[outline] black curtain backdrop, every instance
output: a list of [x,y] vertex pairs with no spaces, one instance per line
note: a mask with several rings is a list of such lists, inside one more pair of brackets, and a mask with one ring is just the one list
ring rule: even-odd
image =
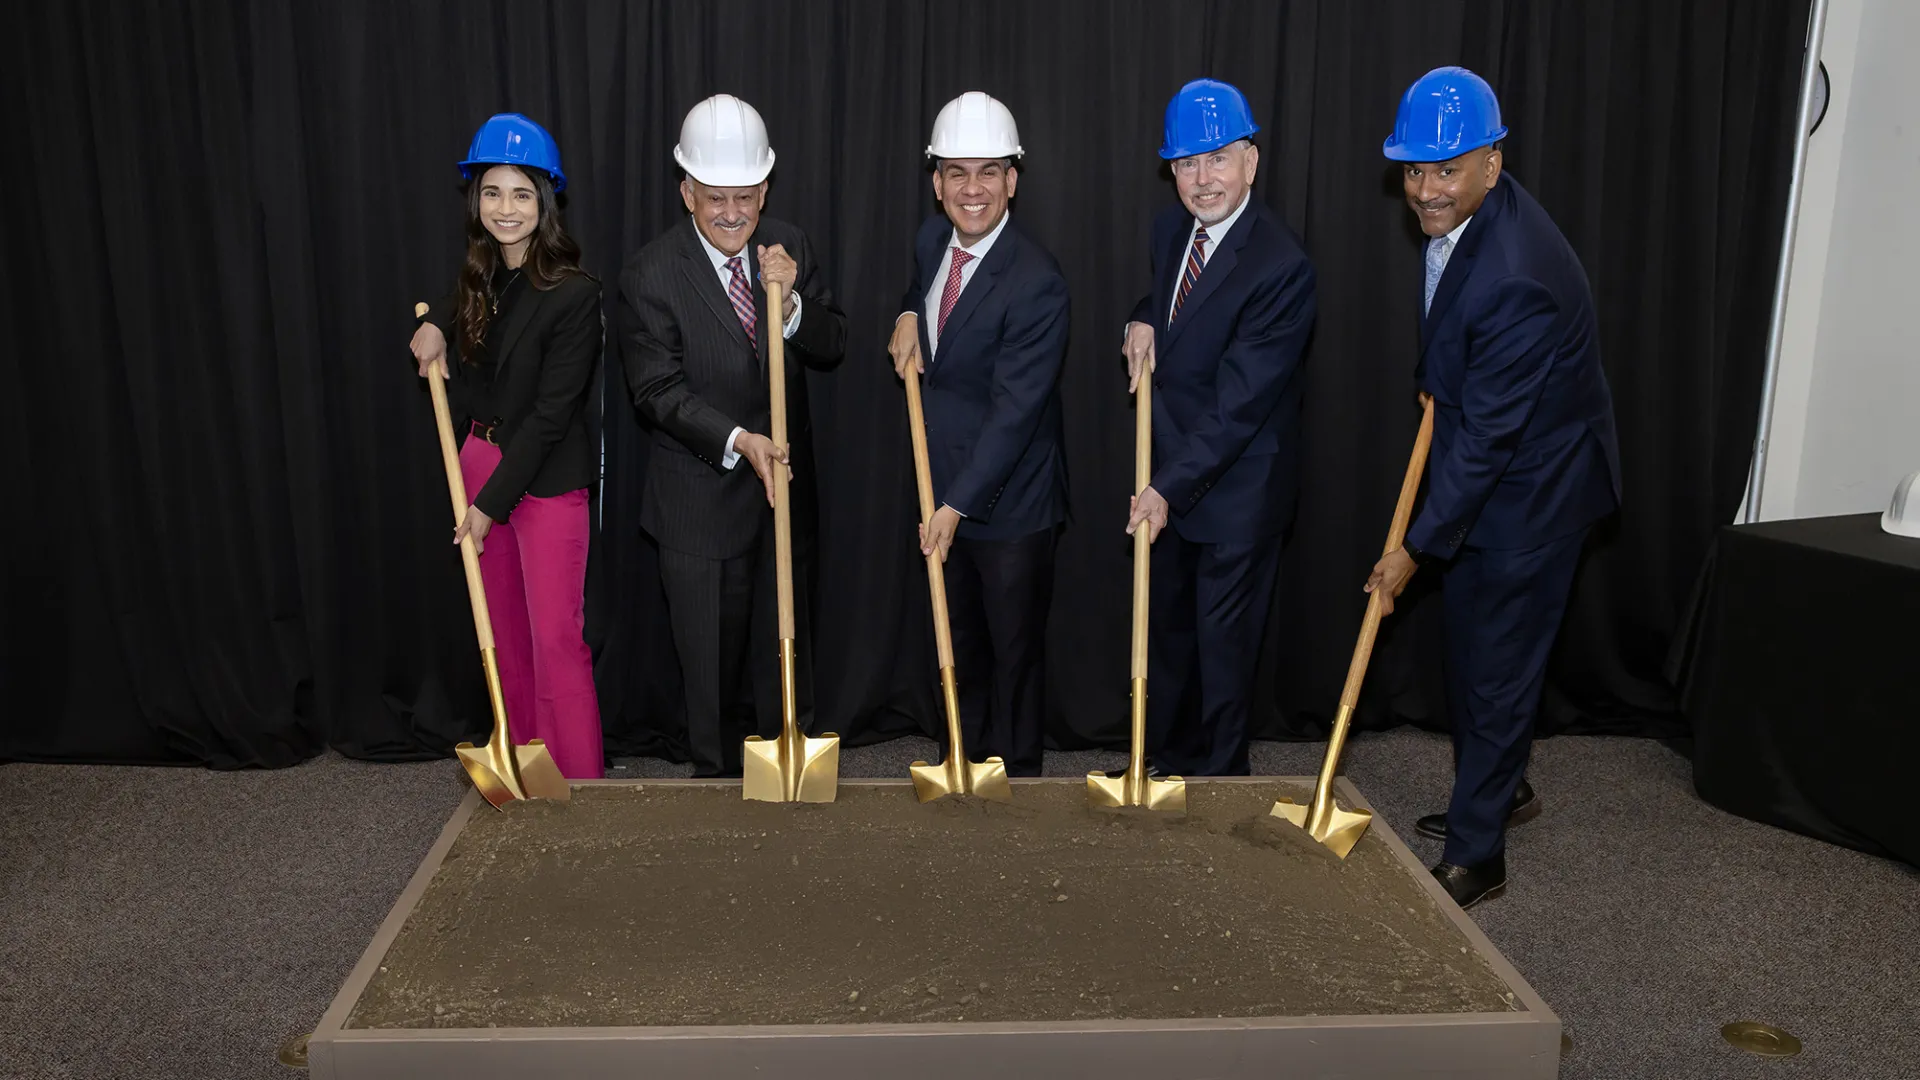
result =
[[[1210,74],[1241,86],[1263,126],[1257,194],[1299,230],[1318,267],[1320,317],[1306,372],[1308,472],[1265,643],[1258,735],[1321,738],[1337,697],[1417,420],[1412,383],[1420,270],[1416,233],[1380,147],[1403,87],[1430,67],[1459,62],[1489,77],[1506,106],[1508,167],[1556,217],[1589,269],[1621,428],[1627,506],[1591,545],[1554,663],[1544,730],[1663,734],[1675,715],[1661,663],[1713,528],[1736,513],[1754,432],[1808,7],[1806,0],[1566,4],[1477,2],[901,3],[287,2],[28,5],[11,20],[0,76],[17,149],[9,169],[0,439],[8,480],[0,552],[0,759],[283,766],[324,750],[391,761],[438,755],[488,722],[429,407],[405,352],[414,301],[446,290],[462,249],[456,161],[486,115],[522,110],[556,133],[570,178],[567,219],[613,304],[618,266],[681,215],[670,149],[689,105],[714,91],[740,94],[766,116],[778,155],[767,210],[810,231],[852,326],[848,361],[811,379],[821,504],[814,661],[820,715],[853,743],[936,728],[937,698],[902,392],[883,354],[918,220],[934,208],[921,155],[940,104],[977,88],[1009,103],[1029,153],[1014,213],[1062,262],[1073,290],[1074,326],[1064,385],[1074,520],[1063,542],[1049,644],[1055,746],[1118,745],[1126,720],[1131,407],[1117,347],[1126,312],[1148,285],[1147,225],[1174,192],[1156,153],[1164,101],[1186,79]],[[606,371],[606,473],[588,595],[606,729],[614,752],[680,752],[679,686],[650,547],[636,529],[644,448],[611,350]],[[1438,606],[1425,580],[1375,649],[1360,724],[1443,726]]]

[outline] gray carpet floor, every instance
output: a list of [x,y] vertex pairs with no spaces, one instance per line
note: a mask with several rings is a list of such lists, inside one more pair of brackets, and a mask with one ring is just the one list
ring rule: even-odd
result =
[[[16,1080],[154,1077],[174,1080],[267,1080],[301,1075],[275,1061],[282,1042],[311,1029],[466,788],[454,762],[377,766],[329,756],[295,769],[261,774],[112,767],[0,766],[0,1077]],[[1546,812],[1511,835],[1509,894],[1472,911],[1481,927],[1561,1017],[1573,1042],[1560,1073],[1567,1080],[1762,1078],[1895,1080],[1920,1074],[1920,872],[1723,814],[1693,795],[1687,760],[1659,742],[1561,737],[1537,744],[1531,773]],[[1361,737],[1350,745],[1346,772],[1420,856],[1437,859],[1440,845],[1412,834],[1412,817],[1441,807],[1449,783],[1446,739],[1404,730]],[[1723,1043],[1720,1025],[1750,1018],[1782,1027],[1804,1040],[1805,1052],[1791,1059],[1756,1059]],[[905,740],[843,751],[843,776],[899,776],[931,743]],[[1255,744],[1255,772],[1308,775],[1317,768],[1320,745]],[[1065,776],[1124,765],[1120,754],[1051,754],[1048,772]],[[682,774],[662,761],[627,761],[613,776]]]

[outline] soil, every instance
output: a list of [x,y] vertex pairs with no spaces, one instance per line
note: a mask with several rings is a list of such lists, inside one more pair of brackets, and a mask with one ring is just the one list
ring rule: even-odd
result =
[[744,802],[735,787],[593,785],[576,789],[571,803],[519,803],[474,813],[351,1014],[348,1028],[441,1028],[961,1022],[1503,1012],[1518,1009],[1508,988],[1420,888],[1373,828],[1344,862],[1267,811],[1276,796],[1307,794],[1279,784],[1190,784],[1186,815],[1088,809],[1081,783],[1018,785],[1011,805],[957,797],[920,805],[907,786],[842,786],[832,805]]

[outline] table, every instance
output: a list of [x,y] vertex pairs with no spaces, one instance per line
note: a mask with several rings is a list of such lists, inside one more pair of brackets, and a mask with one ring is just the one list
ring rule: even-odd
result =
[[1920,865],[1920,813],[1911,796],[1915,766],[1920,765],[1920,540],[1885,534],[1875,513],[1725,527],[1719,531],[1677,638],[1670,669],[1693,732],[1695,789],[1705,800],[1732,813],[1855,849]]

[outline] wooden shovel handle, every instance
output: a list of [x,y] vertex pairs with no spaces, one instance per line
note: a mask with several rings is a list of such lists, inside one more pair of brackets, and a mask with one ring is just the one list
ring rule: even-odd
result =
[[[792,641],[796,636],[792,571],[791,517],[788,470],[777,462],[773,464],[776,561],[776,584],[779,638]],[[783,308],[782,285],[774,281],[766,281],[767,317],[761,332],[766,335],[769,361],[769,387],[772,443],[783,453],[788,450],[783,326],[781,315]]]
[[[445,385],[448,370],[444,356],[429,369],[428,378],[456,529],[465,519],[469,504],[453,430]],[[494,642],[476,548],[469,535],[461,541],[460,547],[479,647],[484,651],[494,649]],[[422,302],[415,305],[416,317],[425,315],[428,305]]]
[[[1136,530],[1134,538],[1134,556],[1131,679],[1146,679],[1148,671],[1148,628],[1151,548],[1151,525],[1143,520]],[[1152,476],[1152,372],[1142,368],[1136,391],[1135,497],[1150,487]]]
[[[1394,552],[1403,545],[1430,446],[1433,422],[1433,404],[1431,398],[1423,396],[1423,416],[1393,516],[1383,554]],[[1370,597],[1340,702],[1342,709],[1349,712],[1356,706],[1381,618],[1382,594],[1377,590]]]
[[[904,376],[909,411],[911,443],[913,452],[922,529],[930,529],[935,508],[932,489],[919,374],[910,368]],[[935,631],[938,665],[943,670],[954,665],[947,601],[944,585],[944,573],[938,552],[926,557]]]

